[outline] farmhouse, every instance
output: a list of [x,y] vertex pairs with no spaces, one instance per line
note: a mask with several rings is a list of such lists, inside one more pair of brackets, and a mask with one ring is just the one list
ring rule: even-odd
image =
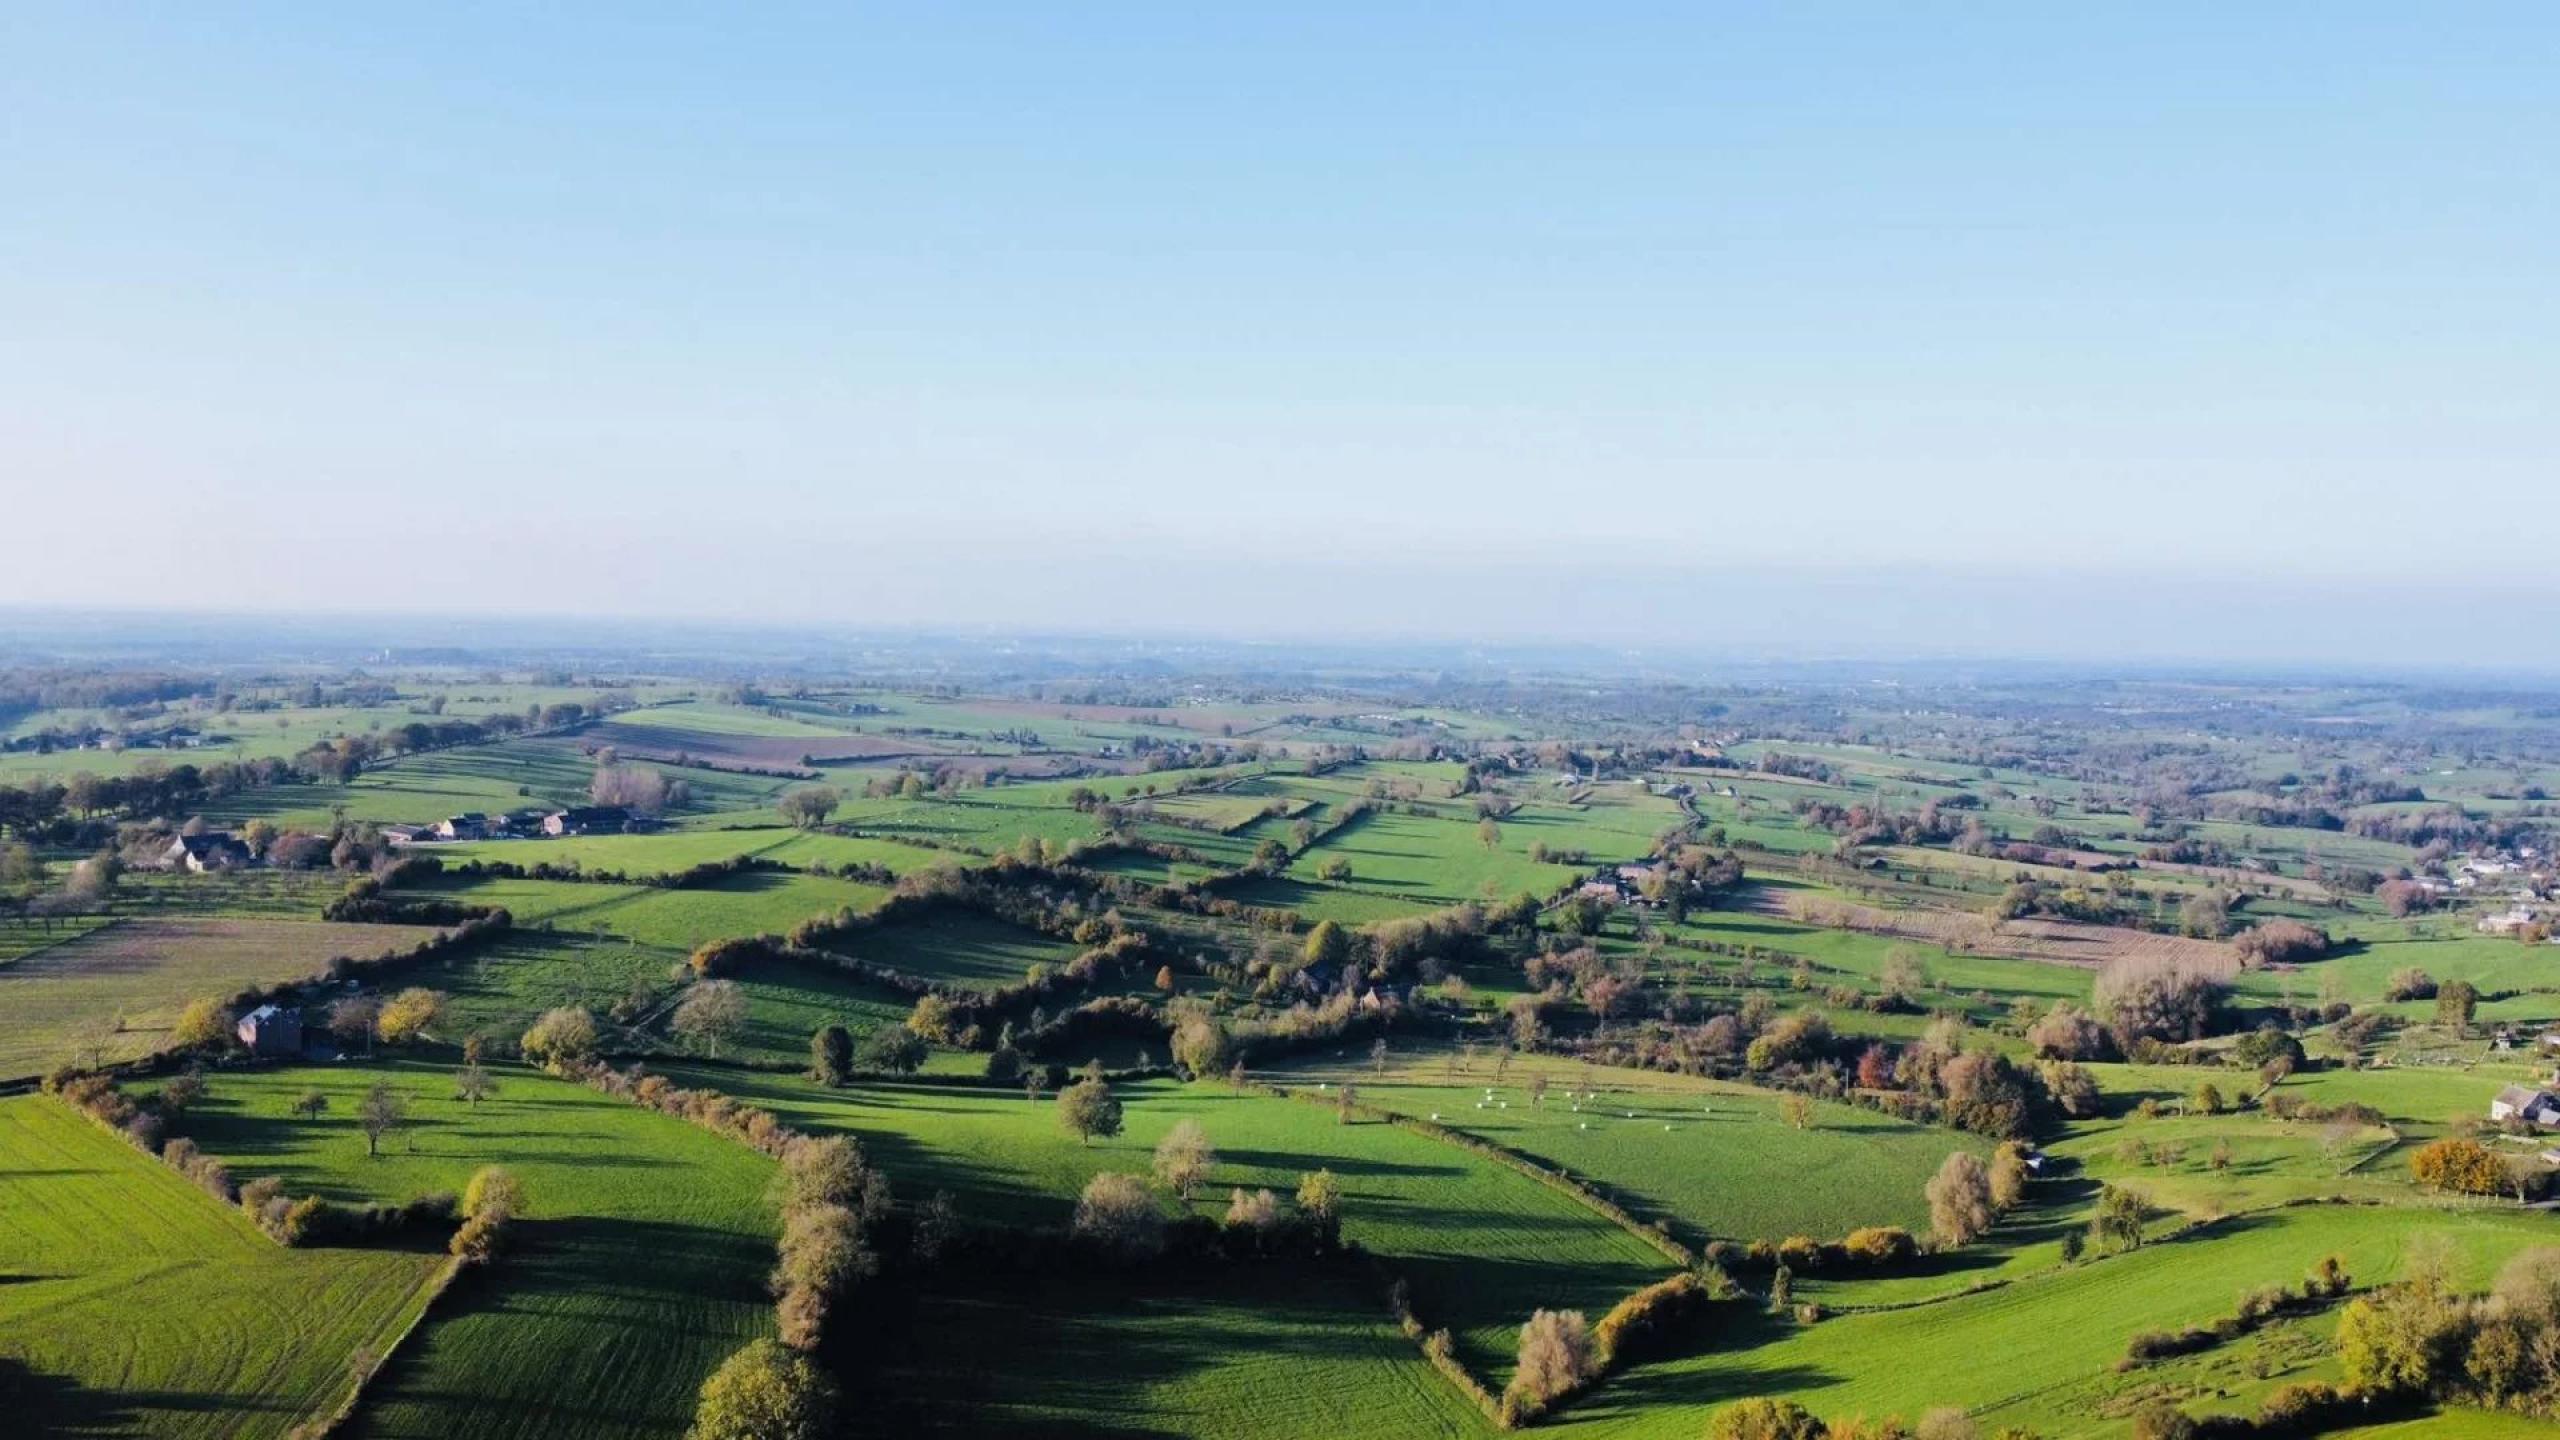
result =
[[238,1039],[254,1056],[282,1056],[299,1055],[303,1045],[300,1010],[268,1004],[251,1011],[239,1019],[236,1029]]
[[564,836],[588,834],[619,834],[630,828],[631,818],[628,810],[619,806],[590,806],[569,808],[547,815],[542,824],[543,833],[552,836]]
[[467,840],[484,838],[488,832],[486,816],[478,812],[467,812],[438,822],[433,829],[437,837],[446,840]]
[[2537,1128],[2560,1128],[2560,1100],[2547,1091],[2510,1085],[2502,1088],[2489,1104],[2488,1115],[2493,1122],[2504,1123],[2512,1119],[2520,1120]]
[[246,845],[230,834],[223,832],[207,832],[203,834],[178,836],[162,855],[160,863],[164,868],[200,874],[240,869],[251,865],[254,859]]

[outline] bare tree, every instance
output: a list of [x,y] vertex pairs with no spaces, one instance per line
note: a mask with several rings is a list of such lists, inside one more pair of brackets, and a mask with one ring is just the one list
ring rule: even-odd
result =
[[387,1083],[378,1082],[369,1089],[359,1107],[358,1118],[367,1139],[369,1156],[378,1156],[381,1139],[398,1130],[406,1123],[407,1113],[405,1098]]
[[1183,1119],[1174,1125],[1156,1147],[1153,1158],[1153,1174],[1188,1207],[1215,1163],[1215,1151],[1202,1128],[1195,1120]]
[[744,1032],[750,1011],[744,990],[731,980],[704,980],[691,985],[673,1013],[670,1026],[678,1034],[716,1059],[724,1045],[733,1044]]

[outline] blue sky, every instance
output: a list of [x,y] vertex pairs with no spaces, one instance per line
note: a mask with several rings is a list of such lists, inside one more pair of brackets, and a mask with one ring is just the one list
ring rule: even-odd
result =
[[[425,608],[924,624],[1160,625],[1257,633],[1570,634],[1589,605],[1721,608],[1766,595],[1757,630],[1827,650],[1908,643],[1860,618],[1898,602],[1979,621],[1964,644],[2063,651],[2160,588],[2248,584],[2255,627],[2144,640],[2205,655],[2359,644],[2340,607],[2439,634],[2489,593],[2549,597],[2560,496],[2560,13],[2547,6],[1823,6],[380,7],[19,5],[0,13],[0,485],[15,546],[0,603],[99,604],[209,587],[234,608],[403,608],[402,575],[435,580]],[[2462,643],[2560,659],[2524,627]],[[2073,603],[1983,603],[1985,585]]]

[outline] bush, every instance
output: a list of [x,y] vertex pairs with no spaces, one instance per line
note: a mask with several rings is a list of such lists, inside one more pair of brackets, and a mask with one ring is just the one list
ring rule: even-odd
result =
[[1843,1241],[1842,1250],[1848,1258],[1870,1266],[1884,1266],[1906,1262],[1917,1254],[1917,1245],[1910,1233],[1898,1227],[1872,1226],[1852,1231]]
[[1694,1273],[1684,1272],[1630,1294],[1611,1309],[1591,1332],[1599,1367],[1608,1368],[1664,1350],[1671,1341],[1670,1332],[1697,1315],[1708,1302],[1707,1288]]
[[702,1388],[695,1421],[686,1440],[814,1440],[831,1433],[838,1397],[834,1385],[816,1365],[772,1340],[755,1340],[728,1358]]
[[1727,1407],[1712,1418],[1706,1432],[1707,1440],[1827,1440],[1829,1432],[1823,1422],[1794,1401],[1753,1397]]
[[1598,1372],[1597,1356],[1585,1317],[1579,1311],[1557,1311],[1540,1308],[1521,1327],[1515,1375],[1504,1396],[1505,1410],[1532,1417],[1592,1380]]
[[1072,1220],[1074,1234],[1103,1249],[1126,1258],[1142,1258],[1161,1252],[1164,1242],[1164,1216],[1148,1186],[1136,1175],[1107,1172],[1095,1175],[1081,1194]]
[[2444,1192],[2474,1195],[2498,1194],[2506,1177],[2498,1156],[2474,1140],[2450,1138],[2429,1143],[2410,1157],[2412,1176],[2419,1182]]

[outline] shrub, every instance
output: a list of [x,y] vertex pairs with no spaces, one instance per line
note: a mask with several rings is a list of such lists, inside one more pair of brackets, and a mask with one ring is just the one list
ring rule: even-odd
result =
[[817,1440],[831,1432],[838,1398],[834,1385],[815,1364],[771,1340],[755,1340],[731,1356],[702,1387],[696,1418],[686,1440]]
[[1593,1329],[1592,1338],[1600,1368],[1611,1367],[1663,1349],[1670,1340],[1669,1332],[1701,1311],[1708,1300],[1707,1288],[1694,1273],[1684,1272],[1633,1293],[1614,1306]]
[[1882,1266],[1901,1263],[1913,1258],[1917,1252],[1916,1242],[1909,1232],[1898,1227],[1870,1226],[1852,1231],[1843,1241],[1842,1249],[1849,1258],[1871,1266]]
[[1540,1308],[1521,1327],[1515,1375],[1505,1395],[1506,1408],[1533,1416],[1589,1382],[1597,1373],[1596,1353],[1585,1317],[1579,1311],[1557,1311]]
[[1991,1190],[1988,1172],[1979,1157],[1967,1151],[1952,1152],[1924,1189],[1931,1209],[1933,1231],[1941,1243],[1952,1247],[1967,1244],[1989,1230],[1992,1220]]
[[1712,1418],[1706,1432],[1707,1440],[1826,1440],[1830,1432],[1823,1422],[1794,1401],[1754,1397],[1726,1407]]
[[1164,1242],[1164,1216],[1154,1197],[1139,1176],[1106,1172],[1094,1176],[1079,1197],[1072,1224],[1075,1234],[1105,1250],[1127,1258],[1141,1258],[1161,1252]]

